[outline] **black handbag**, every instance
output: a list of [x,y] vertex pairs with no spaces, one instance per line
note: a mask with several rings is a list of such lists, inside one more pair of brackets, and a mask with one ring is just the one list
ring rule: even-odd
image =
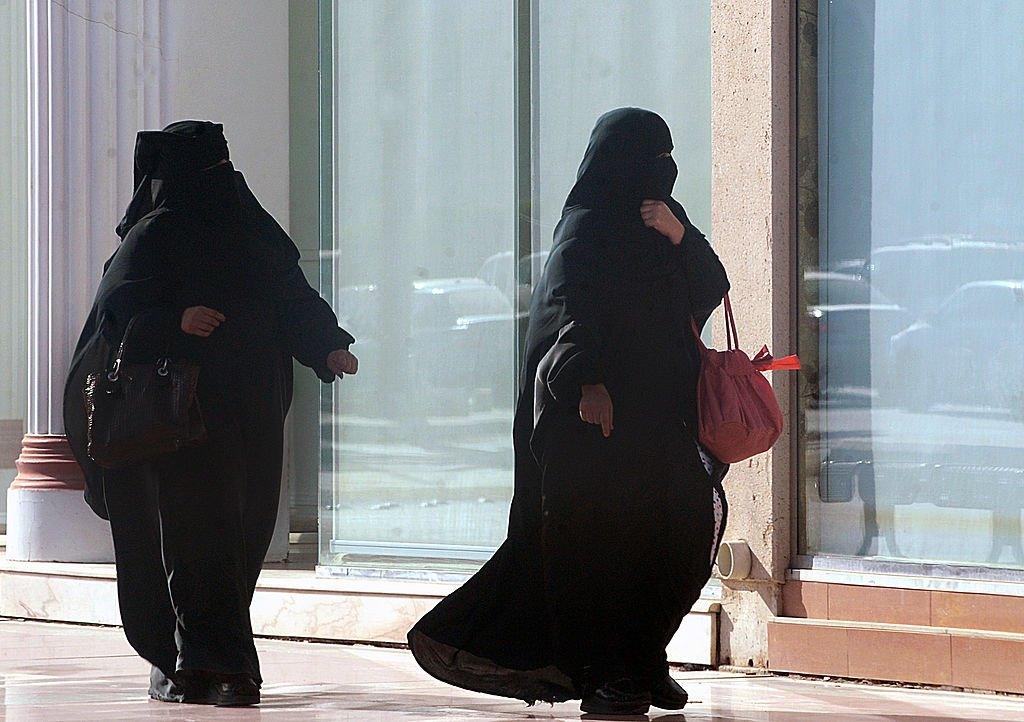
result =
[[88,375],[83,392],[87,417],[87,453],[98,466],[110,469],[127,467],[174,452],[184,446],[200,443],[207,437],[196,393],[199,374],[199,364],[183,360],[172,360],[166,355],[153,363],[126,363],[125,350],[138,315],[128,323],[111,367]]

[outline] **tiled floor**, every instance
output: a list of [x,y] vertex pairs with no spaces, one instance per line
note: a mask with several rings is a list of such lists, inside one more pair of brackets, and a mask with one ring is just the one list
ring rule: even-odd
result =
[[[401,650],[264,640],[260,644],[265,676],[264,703],[259,709],[229,710],[151,702],[146,697],[148,666],[133,655],[119,630],[0,620],[0,718],[11,722],[44,721],[74,722],[149,719],[174,720],[347,720],[355,722],[390,722],[560,720],[580,719],[578,707],[571,704],[528,708],[522,703],[465,692],[437,683],[418,670],[408,653]],[[1024,699],[989,695],[902,689],[765,677],[748,677],[707,672],[678,673],[693,699],[684,715],[653,710],[649,718],[670,721],[758,722],[899,720],[903,722],[956,719],[984,722],[990,720],[1024,720]]]

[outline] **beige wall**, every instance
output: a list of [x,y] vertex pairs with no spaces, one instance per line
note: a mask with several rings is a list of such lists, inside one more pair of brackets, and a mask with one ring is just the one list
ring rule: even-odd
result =
[[[795,351],[791,289],[793,238],[790,219],[791,135],[790,108],[790,0],[712,0],[712,219],[715,247],[729,272],[741,346],[752,354],[765,342],[779,355]],[[767,653],[766,621],[777,611],[781,585],[790,560],[791,436],[787,431],[772,451],[733,466],[725,483],[730,509],[725,539],[746,539],[755,557],[749,581],[727,582],[721,620],[721,659],[724,664],[764,666]],[[772,380],[788,420],[792,376],[779,373]],[[720,312],[714,320],[716,345],[723,343]]]

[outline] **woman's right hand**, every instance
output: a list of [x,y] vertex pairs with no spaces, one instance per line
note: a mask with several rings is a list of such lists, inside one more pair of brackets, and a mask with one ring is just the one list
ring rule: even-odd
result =
[[222,313],[214,309],[203,306],[193,306],[184,310],[181,320],[181,329],[185,333],[202,337],[208,337],[226,318]]
[[605,438],[609,437],[613,428],[613,404],[609,394],[603,383],[594,385],[582,385],[581,390],[582,395],[579,407],[580,418],[585,422],[600,425]]

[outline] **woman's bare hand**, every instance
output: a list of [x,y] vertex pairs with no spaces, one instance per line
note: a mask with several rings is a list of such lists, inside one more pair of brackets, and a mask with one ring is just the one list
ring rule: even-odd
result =
[[226,318],[222,313],[214,309],[203,306],[194,306],[186,309],[183,313],[181,321],[181,328],[185,333],[202,337],[208,337]]
[[340,377],[346,374],[356,374],[358,370],[358,359],[349,351],[345,349],[338,349],[328,354],[327,364],[331,371],[335,374]]
[[679,245],[682,241],[685,231],[684,226],[666,204],[662,201],[647,199],[641,205],[640,212],[645,225],[657,231],[668,238],[675,245]]
[[604,384],[582,385],[582,396],[579,407],[580,418],[585,422],[600,425],[605,438],[609,437],[613,429],[613,404],[609,394]]

